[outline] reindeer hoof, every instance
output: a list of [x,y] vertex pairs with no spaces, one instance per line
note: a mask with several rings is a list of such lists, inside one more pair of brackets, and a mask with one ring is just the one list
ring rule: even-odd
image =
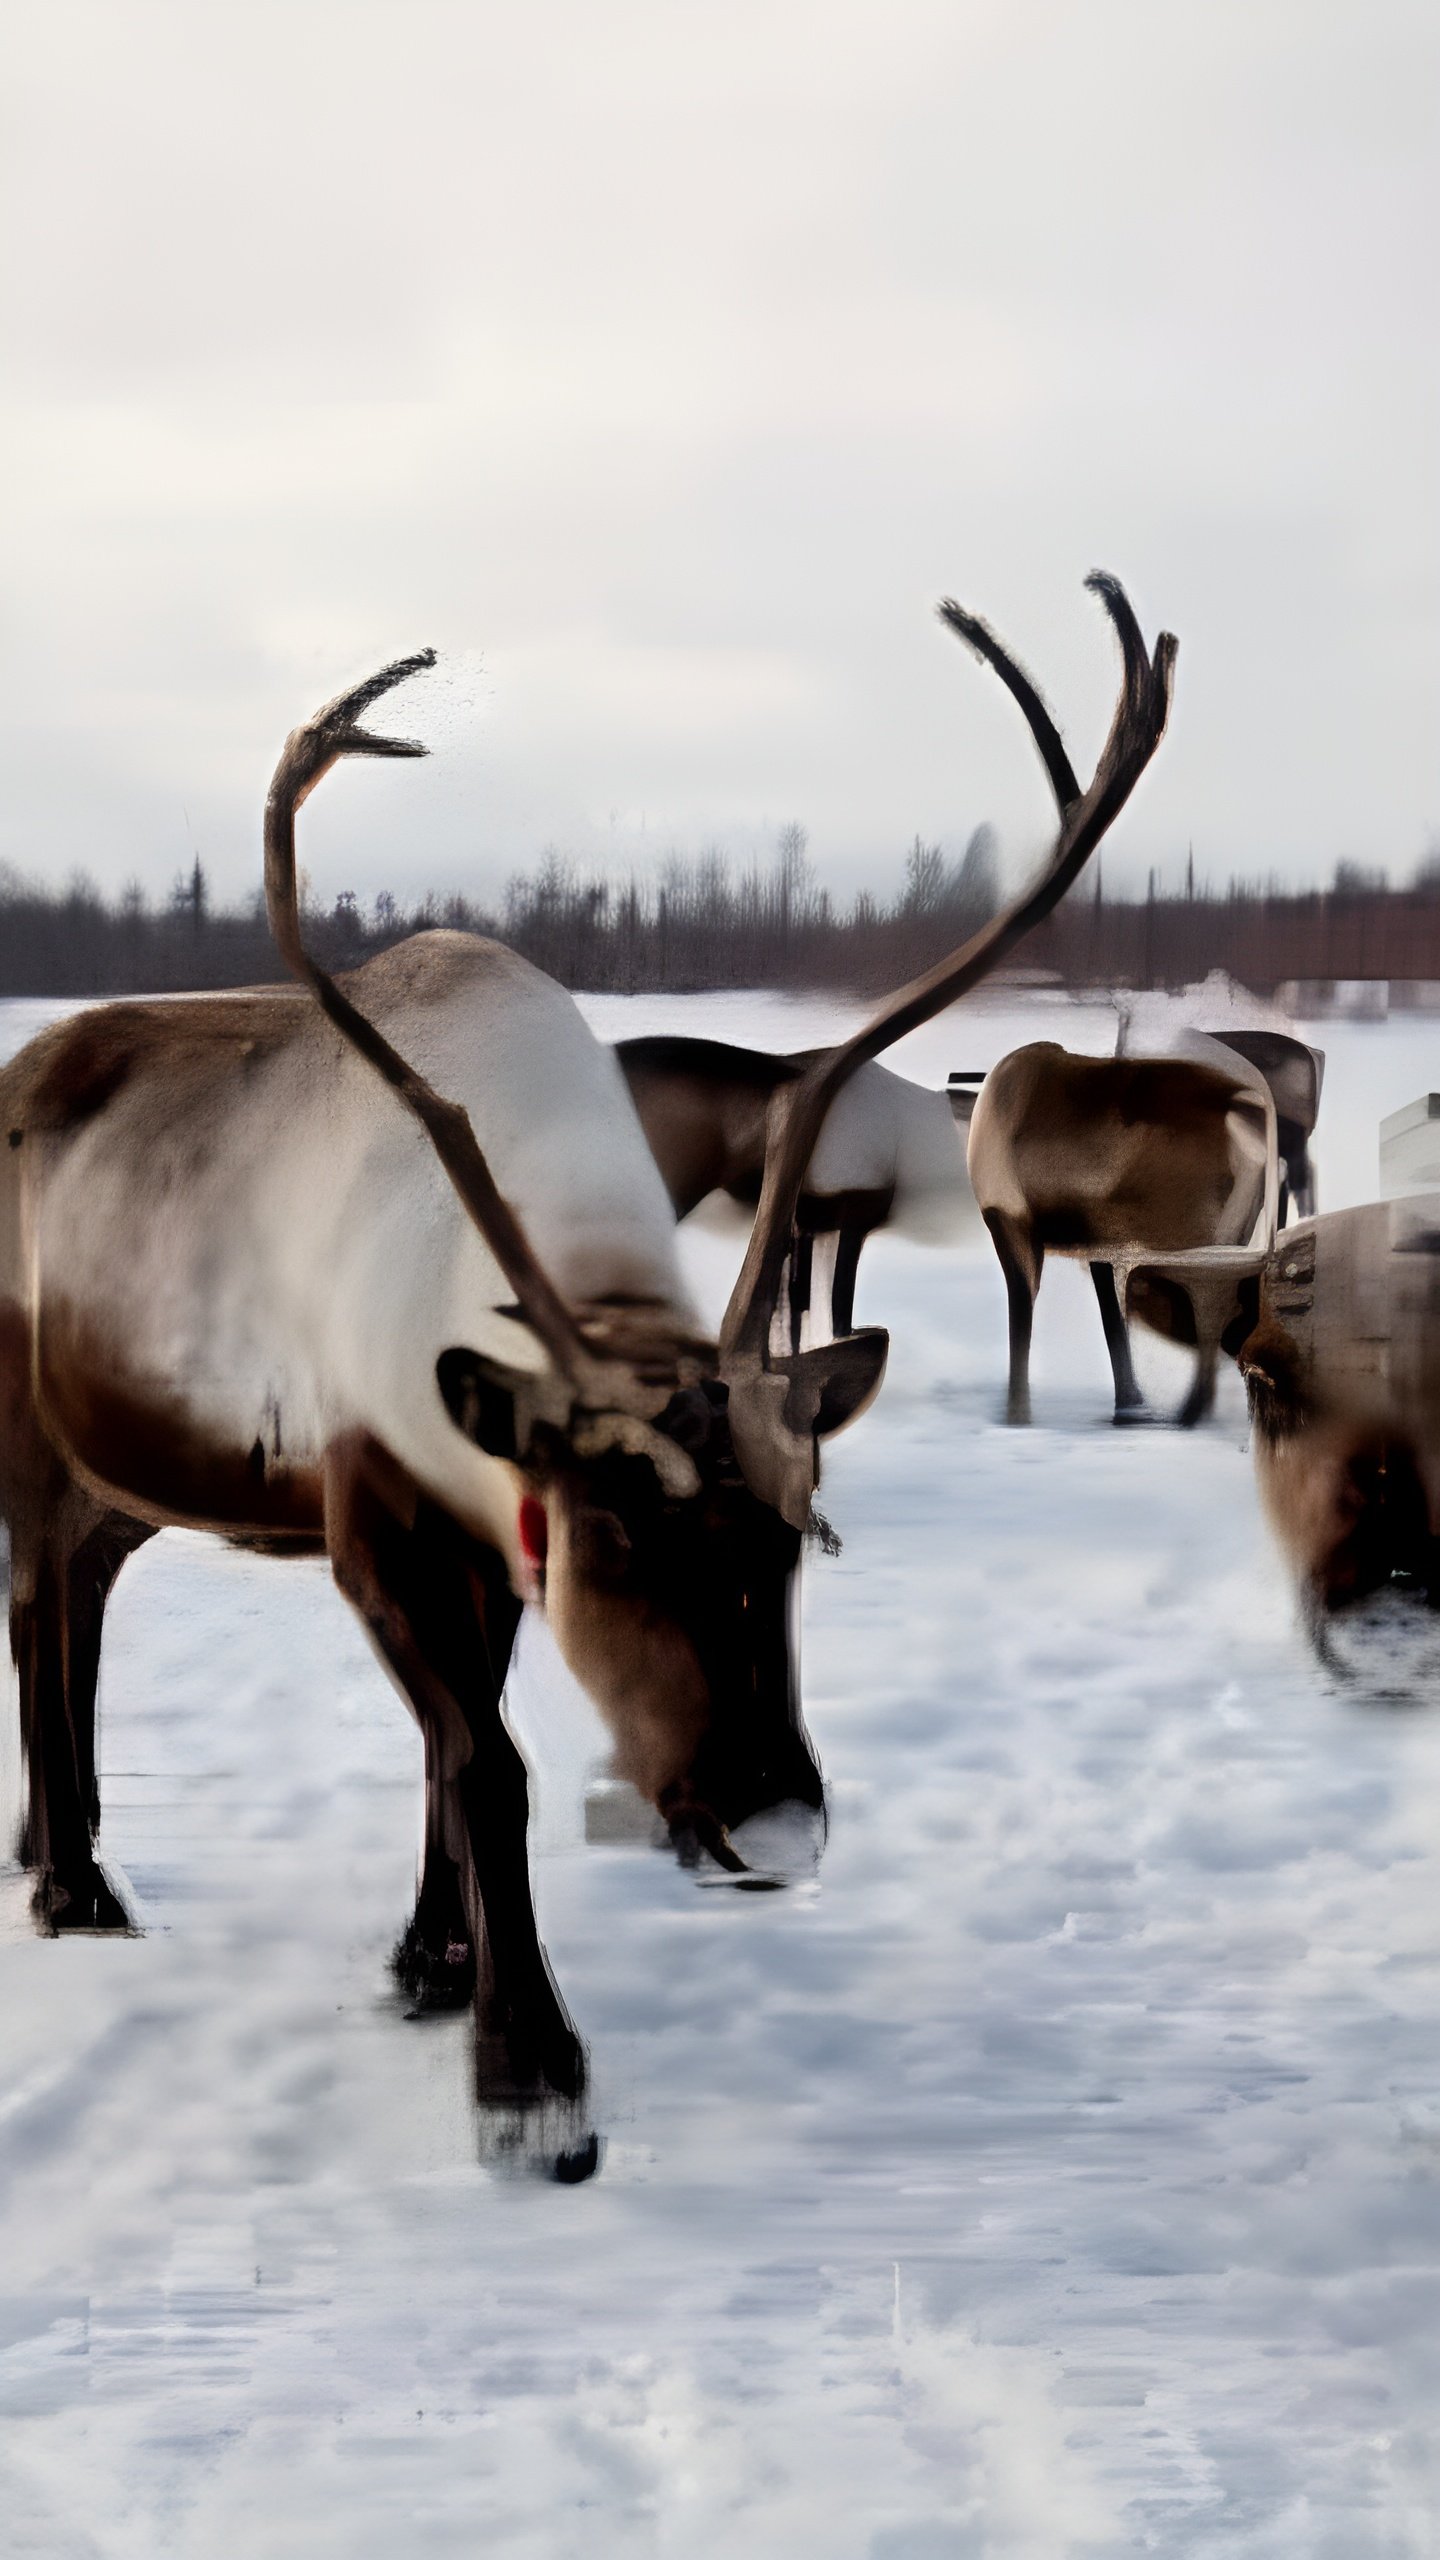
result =
[[579,2107],[589,2081],[586,2048],[567,2020],[521,2022],[513,2018],[507,2023],[478,2022],[475,2043],[476,2096],[481,2108],[515,2109],[534,2115],[548,2109]]
[[97,1864],[76,1877],[63,1879],[48,1869],[38,1878],[31,1900],[32,1913],[46,1934],[55,1935],[83,1932],[139,1934],[135,1922]]
[[589,2121],[585,2094],[588,2075],[584,2045],[565,2021],[555,2019],[521,2034],[479,2030],[475,2049],[480,2151],[485,2164],[498,2176],[537,2176],[563,2184],[581,2184],[596,2173],[602,2146]]
[[585,2182],[596,2174],[602,2158],[602,2147],[599,2135],[592,2132],[576,2149],[559,2154],[553,2161],[551,2176],[555,2182],[567,2185],[576,2185]]
[[1154,1426],[1160,1419],[1153,1410],[1142,1402],[1136,1405],[1115,1409],[1112,1419],[1113,1428],[1134,1428]]
[[585,2123],[583,2110],[552,2100],[518,2105],[486,2104],[479,2111],[479,2152],[482,2163],[492,2175],[506,2181],[531,2179],[571,2186],[583,2184],[596,2175],[603,2158],[603,2139]]
[[409,1924],[392,1952],[391,1968],[403,1993],[411,2001],[408,2017],[451,2013],[468,2008],[474,1996],[476,1976],[474,1952],[468,1939],[440,1931],[433,1934],[421,1924],[417,1915]]

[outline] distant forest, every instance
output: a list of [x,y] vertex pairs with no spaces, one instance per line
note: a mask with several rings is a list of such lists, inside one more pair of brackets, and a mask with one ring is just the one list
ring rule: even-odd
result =
[[[367,909],[348,891],[326,908],[307,902],[307,929],[314,952],[333,970],[346,970],[415,931],[442,925],[498,937],[571,988],[619,992],[762,987],[877,992],[916,974],[986,920],[1001,896],[995,836],[981,825],[957,862],[916,837],[889,902],[863,891],[843,908],[815,881],[802,827],[782,831],[773,864],[733,876],[721,855],[669,862],[652,883],[588,879],[557,853],[510,881],[497,911],[459,895],[404,908],[385,892]],[[1024,964],[1075,985],[1184,986],[1218,968],[1265,993],[1287,979],[1440,978],[1440,856],[1423,865],[1409,889],[1390,890],[1384,874],[1341,863],[1328,891],[1294,891],[1274,882],[1234,882],[1217,894],[1187,876],[1184,892],[1161,895],[1153,872],[1146,898],[1107,899],[1098,861],[1025,947]],[[241,912],[214,908],[199,858],[157,909],[134,884],[111,903],[83,876],[53,895],[0,865],[0,994],[72,996],[175,991],[260,984],[281,975],[259,897]]]

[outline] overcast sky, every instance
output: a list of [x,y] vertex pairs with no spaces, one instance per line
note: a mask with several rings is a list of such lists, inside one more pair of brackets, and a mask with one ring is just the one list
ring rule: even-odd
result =
[[988,815],[1018,863],[1043,834],[1044,790],[1013,706],[933,619],[947,591],[987,614],[1041,680],[1078,757],[1094,755],[1114,683],[1109,634],[1080,581],[1098,563],[1122,575],[1149,631],[1167,622],[1181,638],[1174,728],[1106,856],[1116,884],[1154,863],[1321,878],[1344,856],[1408,871],[1440,832],[1436,138],[1440,15],[1424,0],[604,0],[181,0],[49,1],[10,15],[6,120],[2,856],[51,881],[82,864],[109,890],[134,873],[159,895],[197,848],[226,898],[258,882],[262,794],[286,729],[344,682],[423,642],[445,658],[395,718],[433,743],[428,766],[354,768],[327,781],[301,823],[316,890],[494,889],[549,843],[615,868],[719,842],[746,859],[795,818],[836,888],[892,882],[916,831],[956,852]]

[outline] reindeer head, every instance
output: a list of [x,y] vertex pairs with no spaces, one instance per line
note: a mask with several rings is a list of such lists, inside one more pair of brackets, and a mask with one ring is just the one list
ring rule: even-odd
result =
[[706,1849],[736,1867],[728,1825],[788,1796],[818,1808],[822,1790],[795,1696],[791,1585],[818,1478],[820,1442],[864,1408],[881,1383],[889,1337],[873,1328],[800,1353],[771,1346],[800,1189],[826,1111],[849,1072],[982,978],[1059,898],[1128,796],[1164,729],[1175,643],[1163,634],[1151,660],[1118,584],[1094,579],[1121,640],[1125,673],[1121,699],[1095,779],[1083,794],[1037,691],[982,622],[947,603],[943,617],[1000,675],[1025,714],[1060,803],[1060,829],[1043,870],[1026,894],[936,968],[900,990],[859,1036],[818,1058],[797,1083],[769,1156],[751,1245],[716,1347],[681,1336],[673,1309],[570,1305],[551,1280],[494,1181],[467,1116],[415,1071],[305,950],[296,895],[294,810],[332,762],[347,754],[420,755],[419,744],[376,737],[356,725],[361,712],[409,674],[434,662],[431,651],[398,662],[330,705],[288,740],[266,802],[266,899],[279,948],[335,1024],[425,1128],[462,1204],[505,1275],[542,1366],[502,1364],[460,1344],[441,1355],[436,1385],[456,1429],[515,1470],[521,1531],[563,1652],[612,1725],[621,1768],[662,1810],[684,1855]]
[[538,1379],[458,1347],[441,1355],[438,1384],[453,1421],[479,1446],[515,1467],[521,1487],[519,1537],[557,1643],[612,1731],[615,1768],[659,1809],[687,1862],[705,1851],[733,1871],[742,1865],[728,1834],[754,1812],[788,1802],[820,1812],[824,1791],[802,1721],[796,1685],[792,1587],[802,1533],[753,1492],[737,1455],[713,1345],[684,1350],[663,1400],[638,1429],[633,1414],[585,1405],[548,1375]]
[[1282,1236],[1265,1265],[1250,1327],[1237,1355],[1250,1397],[1257,1481],[1266,1514],[1294,1582],[1304,1623],[1322,1663],[1359,1693],[1388,1700],[1431,1693],[1440,1656],[1435,1613],[1440,1604],[1440,1369],[1435,1350],[1440,1303],[1440,1236],[1433,1201],[1422,1198],[1370,1204],[1312,1220]]

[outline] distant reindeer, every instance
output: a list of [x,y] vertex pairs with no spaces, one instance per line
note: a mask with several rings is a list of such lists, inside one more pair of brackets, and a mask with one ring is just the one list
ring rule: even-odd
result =
[[[948,1099],[873,1062],[860,1066],[838,1094],[821,1131],[795,1207],[795,1231],[782,1314],[792,1350],[850,1332],[859,1259],[867,1237],[882,1227],[934,1238],[950,1234],[971,1203],[969,1187]],[[716,1192],[750,1206],[759,1198],[768,1146],[798,1083],[828,1052],[770,1053],[683,1035],[652,1035],[621,1041],[615,1048],[639,1116],[680,1220]]]
[[[1035,1043],[1005,1056],[984,1080],[970,1123],[968,1158],[971,1185],[1000,1260],[1009,1303],[1008,1421],[1030,1422],[1029,1358],[1034,1304],[1047,1252],[1082,1257],[1090,1266],[1113,1372],[1117,1423],[1141,1418],[1148,1410],[1133,1365],[1116,1272],[1145,1257],[1247,1246],[1259,1227],[1268,1246],[1276,1218],[1275,1110],[1268,1089],[1237,1068],[1233,1073],[1183,1058],[1092,1058],[1073,1055],[1054,1043]],[[1168,1300],[1160,1328],[1197,1348],[1196,1376],[1176,1420],[1189,1428],[1211,1409],[1220,1341],[1193,1296]],[[1154,1297],[1139,1302],[1139,1313],[1157,1319]]]
[[1262,1084],[1270,1093],[1275,1108],[1277,1149],[1282,1170],[1276,1224],[1283,1229],[1293,1213],[1297,1219],[1313,1217],[1317,1206],[1314,1172],[1308,1144],[1316,1126],[1323,1082],[1324,1054],[1292,1035],[1265,1028],[1228,1028],[1221,1030],[1186,1029],[1170,1045],[1168,1054],[1188,1056],[1224,1069],[1228,1066],[1227,1052],[1240,1056],[1253,1069],[1257,1090]]

